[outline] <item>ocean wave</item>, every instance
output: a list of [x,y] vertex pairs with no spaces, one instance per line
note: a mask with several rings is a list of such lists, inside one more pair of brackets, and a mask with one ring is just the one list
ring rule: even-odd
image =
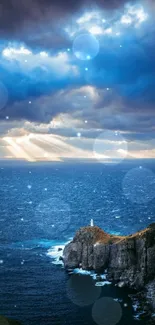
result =
[[63,250],[66,244],[67,244],[71,241],[70,240],[64,243],[56,241],[54,245],[53,244],[51,248],[50,246],[50,250],[49,248],[46,255],[50,257],[51,257],[52,261],[52,264],[64,266],[63,265],[62,259],[61,261],[60,258],[62,255]]
[[119,210],[121,209],[114,209],[113,208],[112,213],[117,212],[121,211]]

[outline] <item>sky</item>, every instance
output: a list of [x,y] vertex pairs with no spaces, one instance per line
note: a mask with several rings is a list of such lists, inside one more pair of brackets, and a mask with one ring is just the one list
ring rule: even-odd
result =
[[154,0],[137,1],[115,0],[98,0],[94,1],[78,0],[43,0],[2,0],[0,7],[0,159],[22,159],[33,162],[38,161],[62,161],[75,158],[102,162],[113,159],[120,161],[126,158],[155,158],[155,27],[154,23],[155,7]]

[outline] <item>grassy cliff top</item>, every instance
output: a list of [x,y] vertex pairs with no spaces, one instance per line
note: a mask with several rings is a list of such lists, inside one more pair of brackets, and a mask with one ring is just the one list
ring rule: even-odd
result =
[[77,232],[73,240],[73,242],[77,242],[77,241],[85,243],[95,244],[96,243],[111,244],[125,241],[131,239],[136,239],[134,238],[140,239],[146,237],[150,237],[150,239],[154,241],[155,239],[155,223],[153,224],[152,224],[146,228],[140,231],[130,235],[126,236],[118,236],[112,235],[107,233],[97,226],[88,226],[80,228]]
[[83,227],[78,230],[73,240],[74,241],[85,242],[89,243],[89,242],[93,244],[98,243],[103,243],[105,244],[110,242],[113,243],[125,238],[126,237],[121,236],[117,236],[111,235],[105,232],[100,228],[97,226],[85,226],[87,227]]

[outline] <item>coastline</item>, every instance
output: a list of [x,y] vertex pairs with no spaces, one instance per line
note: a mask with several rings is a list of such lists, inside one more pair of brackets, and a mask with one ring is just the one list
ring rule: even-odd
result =
[[[88,226],[79,229],[75,235],[72,241],[65,246],[62,257],[65,269],[72,273],[77,272],[85,274],[98,274],[99,281],[97,285],[102,286],[110,284],[120,287],[125,287],[136,291],[130,296],[134,306],[136,300],[139,317],[143,320],[146,320],[149,324],[153,324],[155,320],[154,291],[153,291],[155,280],[155,271],[153,266],[155,257],[155,224],[151,224],[150,226],[134,234],[127,236],[117,236],[108,234],[98,227],[94,226]],[[104,274],[104,281],[100,278]],[[95,279],[95,275],[91,276]]]

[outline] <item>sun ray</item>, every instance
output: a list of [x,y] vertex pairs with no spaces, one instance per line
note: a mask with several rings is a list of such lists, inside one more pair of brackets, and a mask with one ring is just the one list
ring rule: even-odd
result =
[[28,161],[32,161],[31,162],[35,161],[34,157],[31,156],[27,154],[24,150],[20,145],[16,143],[16,139],[15,139],[8,137],[4,137],[3,140],[4,140],[9,144],[9,148],[10,152],[15,156],[13,157],[24,159]]
[[[48,152],[44,149],[43,149],[39,146],[35,144],[31,141],[31,137],[29,138],[30,137],[25,137],[22,144],[24,148],[27,152],[33,152],[33,154],[37,160],[39,159],[43,159],[43,160],[45,159],[51,161],[60,161],[60,159],[56,156],[58,155],[54,155],[50,152]],[[33,141],[33,138],[32,139]]]

